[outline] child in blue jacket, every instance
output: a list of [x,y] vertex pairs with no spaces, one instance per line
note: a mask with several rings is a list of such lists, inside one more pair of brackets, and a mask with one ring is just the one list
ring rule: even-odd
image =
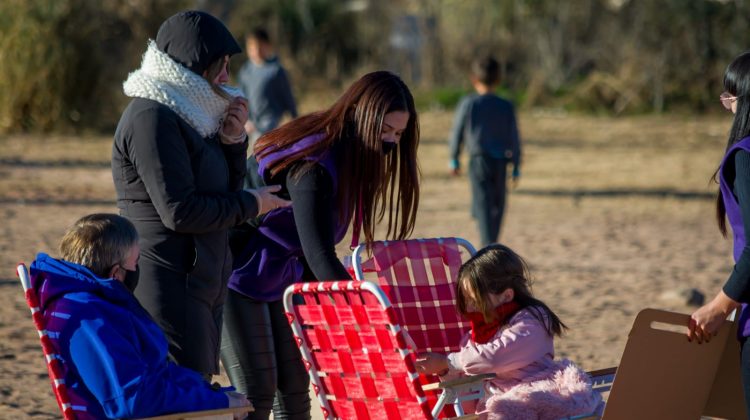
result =
[[30,268],[32,286],[38,297],[48,333],[64,367],[64,381],[77,419],[85,419],[149,417],[174,412],[183,412],[244,406],[250,404],[241,394],[215,389],[196,372],[179,366],[167,358],[167,342],[161,330],[132,294],[138,275],[138,236],[132,224],[122,217],[111,214],[93,214],[82,218],[64,235],[60,248],[63,259],[56,259],[40,252]]
[[507,172],[507,164],[513,163],[513,182],[517,182],[520,175],[521,148],[514,108],[510,102],[493,93],[499,82],[499,64],[494,58],[488,57],[473,63],[471,80],[476,93],[465,96],[458,105],[450,141],[451,170],[455,176],[459,174],[459,158],[464,139],[469,156],[469,173],[472,195],[472,216],[477,220],[482,247],[498,241],[505,207]]

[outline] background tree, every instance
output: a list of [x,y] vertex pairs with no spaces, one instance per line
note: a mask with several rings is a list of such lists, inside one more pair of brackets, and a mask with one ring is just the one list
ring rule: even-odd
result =
[[[384,68],[399,72],[417,92],[419,105],[451,106],[470,87],[466,78],[470,61],[479,55],[492,53],[500,60],[504,93],[522,107],[562,107],[579,111],[617,114],[683,110],[696,113],[712,109],[720,90],[724,65],[748,47],[750,2],[743,0],[560,0],[220,0],[130,0],[126,2],[93,2],[85,0],[6,0],[0,3],[0,114],[0,132],[91,128],[111,132],[127,99],[120,90],[123,79],[137,67],[148,38],[154,38],[159,25],[167,16],[186,8],[202,8],[222,18],[239,39],[255,25],[267,26],[293,79],[298,94],[307,95],[336,91],[365,71]],[[243,59],[232,62],[238,68]]]

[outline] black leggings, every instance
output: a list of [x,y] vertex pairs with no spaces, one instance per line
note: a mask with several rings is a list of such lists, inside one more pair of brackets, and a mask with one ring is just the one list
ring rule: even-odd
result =
[[230,289],[224,308],[224,324],[222,333],[221,356],[222,362],[234,387],[240,392],[247,395],[256,410],[247,419],[268,419],[272,409],[275,419],[310,419],[311,402],[309,396],[309,378],[296,343],[284,312],[282,301],[262,302],[249,298]]

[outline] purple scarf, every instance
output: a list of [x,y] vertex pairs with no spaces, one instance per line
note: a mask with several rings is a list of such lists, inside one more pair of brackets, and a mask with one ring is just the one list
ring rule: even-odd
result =
[[[268,302],[280,300],[286,287],[302,280],[303,266],[300,260],[304,255],[294,220],[292,208],[287,207],[274,210],[265,215],[257,230],[251,237],[242,252],[234,256],[233,271],[229,279],[229,288],[257,300]],[[264,179],[270,165],[295,153],[308,148],[324,138],[321,133],[303,138],[288,148],[270,153],[259,160],[259,173]],[[326,169],[333,181],[334,202],[337,202],[338,190],[337,169],[335,165],[335,157],[330,151],[326,151],[319,156],[305,158],[311,161],[315,161]],[[349,222],[337,224],[334,237],[336,244],[340,242],[346,233]]]

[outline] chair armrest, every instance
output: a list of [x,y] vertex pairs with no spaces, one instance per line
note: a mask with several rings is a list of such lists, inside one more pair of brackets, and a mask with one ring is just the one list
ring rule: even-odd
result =
[[463,376],[458,378],[424,385],[422,388],[425,391],[440,389],[455,388],[463,385],[479,383],[485,380],[494,378],[497,376],[491,372],[486,374]]
[[207,410],[197,411],[193,412],[177,413],[170,414],[146,418],[141,420],[171,420],[190,419],[211,418],[230,415],[233,416],[236,414],[249,413],[254,411],[252,404],[249,406],[230,408]]
[[612,375],[616,373],[617,367],[618,366],[613,366],[615,367],[611,367],[587,372],[587,374],[593,378],[604,376]]
[[606,392],[610,390],[614,381],[616,373],[617,366],[613,367],[586,372],[591,378],[592,385],[592,389],[600,393]]

